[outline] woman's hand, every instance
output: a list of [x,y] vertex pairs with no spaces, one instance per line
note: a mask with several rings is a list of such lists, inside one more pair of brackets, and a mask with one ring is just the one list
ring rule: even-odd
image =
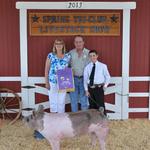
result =
[[50,85],[48,81],[45,85],[45,86],[49,91],[50,89]]

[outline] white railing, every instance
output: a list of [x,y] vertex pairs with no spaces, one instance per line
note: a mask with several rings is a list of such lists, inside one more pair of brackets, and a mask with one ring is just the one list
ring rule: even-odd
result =
[[[128,112],[148,112],[148,118],[150,121],[150,76],[146,76],[148,77],[129,77],[129,81],[138,81],[136,82],[141,81],[145,81],[149,82],[149,92],[131,92],[129,93],[129,97],[147,97],[148,98],[148,102],[149,106],[148,108],[129,108]],[[138,104],[138,101],[137,102]]]
[[[114,92],[115,96],[115,104],[106,103],[106,106],[107,110],[113,111],[115,113],[108,113],[109,118],[112,119],[122,119],[122,109],[123,105],[122,100],[123,98],[121,97],[127,96],[128,98],[133,97],[148,97],[149,101],[149,107],[147,108],[129,108],[128,106],[128,110],[125,110],[129,113],[130,112],[148,112],[149,114],[149,120],[150,118],[150,90],[149,88],[149,92],[130,92],[125,95],[122,94],[122,78],[120,77],[112,77],[111,80],[111,84],[113,84],[113,86],[108,87],[107,92],[106,90],[105,95],[113,94]],[[27,107],[32,108],[37,108],[39,104],[36,104],[35,106],[35,93],[43,94],[44,95],[48,95],[47,90],[47,89],[41,86],[35,85],[38,84],[44,84],[44,77],[28,77],[28,85],[33,86],[35,86],[35,88],[27,89],[22,88],[22,92],[21,93],[16,93],[22,97],[22,98],[23,104],[23,108]],[[131,77],[130,76],[129,81],[145,81],[150,82],[150,77],[148,76],[146,77]],[[19,77],[0,77],[0,81],[20,81],[21,83],[21,78]],[[43,105],[44,105],[45,108],[49,108],[49,103],[47,100],[46,102],[39,103]],[[70,102],[68,94],[67,93],[66,102],[67,103],[69,103]],[[29,94],[25,95],[22,96],[22,93],[25,89],[26,92],[24,92]],[[12,95],[8,95],[8,97],[10,96]],[[6,86],[5,88],[7,88]],[[3,94],[5,94],[4,92]]]
[[[122,85],[122,81],[121,77],[115,77],[111,79],[111,84],[114,84],[114,86],[108,87],[107,91],[105,93],[106,95],[115,93],[115,98],[115,104],[112,104],[106,103],[106,108],[109,110],[115,112],[113,113],[109,113],[109,118],[114,119],[121,119],[121,96],[117,94],[116,93],[121,93]],[[44,84],[44,78],[38,77],[29,77],[28,80],[30,86],[35,86],[35,88],[31,89],[29,89],[29,107],[35,107],[35,93],[39,93],[44,95],[48,95],[47,91],[44,87],[38,86],[35,85],[38,84]],[[43,102],[45,103],[41,103],[43,104],[45,108],[49,108],[49,103],[47,102]],[[66,103],[70,103],[69,96],[67,93],[66,102]]]

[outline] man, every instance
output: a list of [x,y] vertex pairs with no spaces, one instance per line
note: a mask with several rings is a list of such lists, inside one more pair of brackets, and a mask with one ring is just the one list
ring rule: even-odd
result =
[[74,77],[75,90],[74,92],[70,92],[71,108],[72,112],[77,112],[78,110],[78,100],[80,100],[81,108],[82,110],[86,110],[88,107],[88,99],[86,95],[85,94],[84,86],[83,81],[83,74],[85,66],[89,63],[89,59],[88,55],[89,51],[88,49],[84,48],[84,40],[82,36],[78,35],[76,37],[75,35],[74,42],[75,47],[74,49],[70,51],[71,59],[71,66],[73,71]]
[[110,75],[109,73],[106,65],[98,61],[98,54],[96,50],[92,50],[89,52],[89,56],[91,61],[85,68],[84,73],[84,86],[86,93],[86,94],[89,98],[89,104],[90,104],[89,108],[92,109],[100,109],[98,108],[103,107],[104,109],[105,114],[106,114],[105,109],[104,98],[104,92],[106,89],[110,81]]

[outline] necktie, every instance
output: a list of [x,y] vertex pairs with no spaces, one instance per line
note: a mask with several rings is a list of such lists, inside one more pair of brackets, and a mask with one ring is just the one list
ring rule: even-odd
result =
[[89,80],[90,78],[90,86],[93,86],[94,80],[95,68],[95,64],[94,62],[90,76]]

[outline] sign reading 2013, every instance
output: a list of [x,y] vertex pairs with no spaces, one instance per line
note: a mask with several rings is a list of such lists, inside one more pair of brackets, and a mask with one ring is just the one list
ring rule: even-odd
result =
[[[35,36],[41,36],[41,35],[45,36],[49,36],[64,35],[62,36],[76,35],[78,34],[91,36],[96,35],[101,36],[119,36],[120,34],[120,13],[116,13],[112,12],[114,13],[29,13],[29,23],[30,35]],[[70,2],[69,4],[68,2],[68,7],[82,7],[82,2],[76,3]]]
[[73,2],[68,2],[67,7],[69,9],[81,9],[83,5],[83,2],[75,2],[71,1]]

